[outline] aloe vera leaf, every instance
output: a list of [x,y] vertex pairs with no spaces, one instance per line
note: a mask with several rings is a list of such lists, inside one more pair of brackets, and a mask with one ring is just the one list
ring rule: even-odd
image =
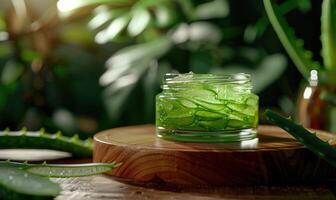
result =
[[89,163],[85,164],[70,164],[62,165],[50,164],[34,165],[28,166],[25,170],[33,174],[42,176],[51,177],[65,178],[70,177],[75,177],[88,176],[95,175],[107,172],[119,166],[120,166],[120,164],[112,163],[109,164],[105,163]]
[[50,149],[63,151],[71,153],[75,157],[88,157],[92,156],[93,143],[91,139],[84,140],[80,140],[77,135],[72,137],[68,137],[64,136],[59,132],[55,134],[50,134],[46,133],[42,130],[37,132],[29,132],[24,129],[20,131],[15,131],[15,132],[7,130],[0,132],[0,148],[14,148],[39,149]]
[[295,123],[291,120],[285,118],[274,112],[270,110],[266,110],[264,114],[269,121],[283,129],[289,133],[310,150],[314,153],[327,161],[336,168],[336,149],[327,142],[324,141],[320,139],[313,133],[309,131],[302,126]]
[[0,161],[0,167],[9,167],[21,169],[29,172],[36,175],[50,177],[56,177],[61,178],[74,177],[89,176],[104,173],[110,171],[115,168],[121,165],[121,163],[94,163],[72,164],[49,164],[45,163],[39,164],[30,164],[26,162],[23,163],[6,161]]
[[7,167],[18,168],[22,168],[27,166],[28,164],[26,162],[22,163],[18,162],[4,161],[0,161],[0,167]]
[[325,67],[330,70],[336,70],[336,22],[336,1],[334,0],[324,0],[322,4],[321,26],[321,33],[322,51],[322,55]]
[[6,167],[2,166],[0,169],[0,199],[6,200],[39,199],[51,199],[60,193],[61,189],[59,185],[51,181],[47,178],[38,176],[23,170],[17,168],[11,167]]
[[282,15],[278,13],[278,8],[272,4],[271,0],[263,0],[267,15],[278,37],[289,55],[294,63],[297,67],[301,74],[308,80],[310,75],[310,71],[315,69],[315,70],[320,68],[320,64],[316,61],[312,60],[312,56],[310,52],[304,49],[302,40],[297,39],[292,28],[288,24]]

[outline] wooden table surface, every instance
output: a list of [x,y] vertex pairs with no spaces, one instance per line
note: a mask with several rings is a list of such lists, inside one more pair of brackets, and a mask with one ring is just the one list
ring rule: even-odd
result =
[[[56,182],[60,183],[63,189],[62,193],[55,200],[108,200],[112,199],[149,200],[186,200],[191,199],[196,200],[237,199],[250,200],[254,199],[269,200],[289,200],[293,199],[306,200],[316,199],[321,200],[336,199],[336,183],[327,185],[306,185],[278,186],[266,186],[244,187],[229,187],[213,189],[186,189],[182,191],[166,191],[135,186],[119,182],[108,176],[102,175],[95,176],[63,179],[51,179]],[[15,160],[21,160],[20,153],[24,151],[31,160],[35,160],[41,156],[41,150],[0,150],[0,159],[7,159],[8,156]],[[42,150],[49,158],[56,158],[64,155],[54,152]],[[62,160],[61,163],[90,162],[90,160]]]
[[[305,200],[316,199],[321,200],[336,199],[336,183],[327,185],[306,185],[278,186],[235,187],[231,187],[212,189],[186,189],[182,191],[165,191],[135,186],[119,182],[114,180],[110,177],[103,175],[101,175],[87,177],[62,179],[52,179],[56,182],[60,183],[63,189],[62,193],[55,200],[108,200],[112,199],[151,200],[186,200],[190,199],[195,200],[237,199],[250,200],[254,199],[269,200],[289,200],[294,199]],[[43,154],[45,160],[46,158],[53,159],[66,156],[61,153],[43,150],[0,150],[0,160],[10,158],[14,160],[22,160],[22,154],[25,153],[25,159],[35,160],[40,159]],[[75,160],[71,159],[59,161],[62,163],[90,162],[90,160]]]
[[321,200],[336,199],[336,197],[333,193],[331,188],[325,185],[287,186],[264,186],[231,188],[187,190],[176,192],[145,188],[126,184],[118,182],[106,176],[100,175],[96,176],[65,179],[52,179],[61,184],[64,190],[55,200],[100,200],[117,199],[152,200],[185,200],[189,199],[196,200],[237,199],[250,200],[254,199],[269,200],[304,200],[317,199]]

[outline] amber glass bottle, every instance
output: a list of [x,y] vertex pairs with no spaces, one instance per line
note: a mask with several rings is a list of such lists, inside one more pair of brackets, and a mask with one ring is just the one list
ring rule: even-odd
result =
[[305,87],[302,91],[299,96],[298,119],[305,127],[316,129],[325,130],[331,132],[336,133],[336,85],[330,84],[325,84],[319,83],[317,70],[312,70],[310,78],[309,85]]

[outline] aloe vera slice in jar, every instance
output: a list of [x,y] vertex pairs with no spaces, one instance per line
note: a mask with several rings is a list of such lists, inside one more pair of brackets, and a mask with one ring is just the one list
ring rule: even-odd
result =
[[179,101],[181,104],[182,105],[187,108],[197,108],[197,105],[191,101],[186,99],[181,98]]
[[227,111],[229,110],[225,107],[225,106],[223,102],[218,101],[215,103],[211,103],[198,98],[193,98],[192,100],[195,104],[208,110],[222,112],[220,113]]
[[194,109],[187,108],[182,105],[179,101],[178,99],[175,99],[173,103],[172,101],[173,107],[173,109],[166,111],[167,115],[167,117],[172,118],[177,118],[192,117],[195,111]]
[[237,112],[236,112],[228,107],[227,104],[230,104],[226,102],[227,103],[222,102],[222,104],[214,104],[199,100],[195,99],[193,101],[198,105],[206,109],[215,113],[222,114],[222,116],[227,116],[227,118],[232,119],[240,120],[244,120],[245,115],[243,113]]
[[192,117],[184,117],[180,118],[166,118],[163,122],[162,120],[162,125],[167,127],[174,128],[186,128],[192,124],[194,120],[194,118]]
[[233,103],[228,103],[227,106],[231,109],[245,115],[251,116],[255,116],[258,108],[257,106],[253,106],[245,104],[241,104],[235,103],[231,102]]
[[223,118],[223,115],[207,111],[201,110],[195,112],[195,116],[196,116],[198,120],[210,121],[219,119]]
[[227,125],[229,127],[236,128],[236,129],[240,128],[238,129],[249,127],[249,124],[244,121],[232,119],[230,119]]
[[217,98],[221,100],[230,100],[235,101],[242,102],[244,98],[244,94],[240,93],[242,92],[236,89],[237,86],[228,84],[229,85],[218,85],[217,88]]
[[196,110],[188,108],[187,108],[182,105],[179,101],[178,99],[174,99],[172,103],[174,105],[172,110],[166,111],[166,117],[161,119],[161,124],[165,126],[172,127],[176,126],[177,127],[182,127],[187,126],[193,123],[194,116],[193,118],[194,112]]
[[174,106],[172,102],[174,102],[168,98],[164,98],[163,96],[159,96],[159,94],[156,98],[156,124],[160,125],[163,120],[167,117],[169,111],[173,110]]
[[250,94],[246,100],[245,104],[246,103],[248,105],[254,106],[258,106],[259,97],[257,95],[251,94]]
[[206,130],[215,131],[226,130],[227,125],[228,121],[227,119],[223,118],[219,119],[210,121],[198,121],[197,124],[202,127],[206,129]]
[[188,89],[181,89],[176,92],[177,95],[182,96],[190,97],[191,96],[196,96],[206,98],[214,98],[216,95],[217,94],[213,91],[206,88],[204,83],[184,83],[184,86]]
[[162,116],[162,114],[165,115],[165,113],[171,110],[173,110],[174,106],[173,104],[174,98],[165,98],[161,96],[157,96],[156,99],[156,109],[161,112],[160,113]]

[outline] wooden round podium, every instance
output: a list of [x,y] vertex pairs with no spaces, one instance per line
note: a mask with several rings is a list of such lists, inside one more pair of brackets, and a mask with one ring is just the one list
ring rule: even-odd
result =
[[[93,158],[94,162],[122,162],[121,166],[108,173],[116,179],[139,185],[150,186],[177,187],[237,186],[302,183],[323,182],[336,179],[336,170],[325,161],[316,156],[299,143],[286,132],[274,126],[258,126],[258,139],[240,142],[228,143],[184,143],[164,140],[156,137],[154,125],[141,125],[111,129],[95,135]],[[325,132],[317,131],[317,135],[323,140],[327,140],[334,136]]]

